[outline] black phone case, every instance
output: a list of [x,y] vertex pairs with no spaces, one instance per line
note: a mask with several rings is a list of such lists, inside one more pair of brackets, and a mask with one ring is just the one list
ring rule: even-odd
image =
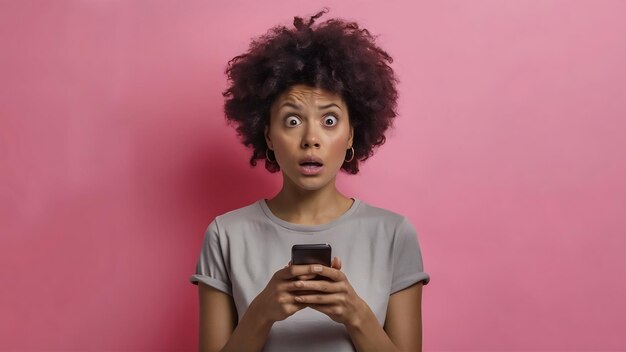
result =
[[298,244],[292,246],[292,264],[296,265],[309,264],[321,264],[330,267],[331,265],[332,247],[326,243],[324,244]]

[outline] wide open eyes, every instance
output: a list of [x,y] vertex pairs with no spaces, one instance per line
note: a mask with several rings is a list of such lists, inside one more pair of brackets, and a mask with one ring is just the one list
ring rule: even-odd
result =
[[337,124],[338,120],[334,115],[328,115],[324,117],[323,124],[326,126],[333,126]]
[[[285,120],[285,125],[288,127],[294,127],[300,125],[303,121],[298,117],[294,115],[289,115]],[[338,123],[338,119],[336,116],[332,115],[327,115],[323,117],[323,121],[322,122],[324,126],[330,127],[334,126]]]
[[285,120],[285,123],[287,127],[294,127],[301,124],[302,122],[297,116],[291,115],[292,116],[288,116]]

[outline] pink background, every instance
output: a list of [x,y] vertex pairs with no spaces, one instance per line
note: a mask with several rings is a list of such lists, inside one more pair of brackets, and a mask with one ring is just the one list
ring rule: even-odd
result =
[[277,24],[291,24],[294,15],[309,16],[326,4],[331,11],[322,18],[339,17],[356,20],[379,37],[379,42],[395,59],[393,65],[400,78],[400,116],[387,142],[356,176],[340,176],[339,187],[344,193],[409,216],[417,229],[426,268],[432,278],[423,296],[424,346],[425,351],[626,350],[626,236],[626,118],[626,1],[353,1],[245,1],[1,1],[0,11],[0,350],[197,351],[198,289],[187,281],[194,270],[205,228],[215,215],[277,193],[281,177],[247,166],[249,154],[223,120],[222,109],[226,62],[247,49],[250,39]]

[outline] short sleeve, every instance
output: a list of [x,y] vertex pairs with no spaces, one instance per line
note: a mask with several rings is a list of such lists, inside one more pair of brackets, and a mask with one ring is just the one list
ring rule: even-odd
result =
[[430,276],[423,269],[423,263],[420,246],[419,245],[416,230],[405,216],[398,226],[394,245],[393,264],[393,275],[391,287],[391,294],[399,291],[423,280],[423,285],[429,284]]
[[225,257],[226,259],[227,248],[220,240],[219,228],[217,218],[211,222],[206,231],[196,267],[196,273],[189,278],[191,284],[198,285],[198,282],[202,282],[227,294],[232,295],[231,282],[229,277]]

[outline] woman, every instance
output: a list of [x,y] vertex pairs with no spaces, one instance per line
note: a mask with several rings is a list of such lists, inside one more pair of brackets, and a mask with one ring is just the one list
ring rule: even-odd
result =
[[[396,77],[385,61],[392,63],[392,58],[375,44],[372,36],[355,23],[332,18],[313,29],[313,23],[326,9],[309,18],[308,24],[296,16],[293,30],[279,25],[252,43],[248,52],[231,60],[227,72],[231,85],[224,93],[226,118],[235,126],[244,144],[252,149],[251,165],[261,158],[269,172],[282,172],[283,186],[277,195],[216,217],[208,227],[192,283],[200,285],[200,351],[421,351],[421,291],[431,278],[424,271],[415,230],[405,217],[341,194],[334,185],[339,169],[351,174],[359,173],[358,164],[373,155],[373,149],[385,142],[384,134],[396,115]],[[331,265],[293,265],[289,262],[292,244],[330,243],[334,256]],[[321,275],[325,280],[312,279]]]

